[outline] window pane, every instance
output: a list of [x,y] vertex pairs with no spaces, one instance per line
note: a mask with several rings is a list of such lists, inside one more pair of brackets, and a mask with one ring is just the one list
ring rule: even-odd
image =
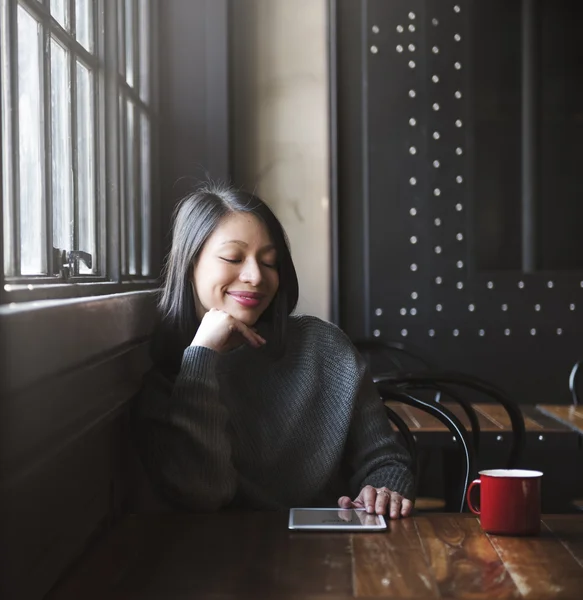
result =
[[151,153],[150,124],[146,115],[142,113],[141,118],[141,218],[142,222],[141,226],[142,234],[142,275],[150,275],[151,235],[151,162],[150,157]]
[[71,138],[71,124],[70,117],[71,113],[70,94],[69,54],[59,43],[51,38],[51,87],[52,133],[52,187],[53,209],[53,247],[69,250],[73,249],[72,175]]
[[140,95],[144,102],[148,103],[149,99],[150,65],[149,63],[150,55],[149,53],[150,49],[150,16],[149,14],[150,0],[140,0],[140,9],[139,20],[140,26],[139,30],[140,50]]
[[134,56],[133,45],[134,41],[133,20],[134,16],[133,5],[133,0],[125,0],[125,49],[126,71],[126,78],[128,85],[133,86],[134,84]]
[[51,0],[50,6],[52,15],[59,23],[62,27],[68,30],[69,28],[69,19],[68,0]]
[[21,270],[22,274],[40,274],[46,272],[44,213],[43,158],[42,111],[41,94],[41,44],[39,23],[19,5],[17,17],[18,25],[19,144],[20,224],[20,232]]
[[134,136],[135,135],[134,114],[134,105],[128,101],[126,111],[127,109],[126,152],[126,170],[125,174],[126,180],[126,230],[128,249],[128,273],[131,275],[137,275],[136,260],[136,227],[137,225],[136,212],[135,169]]
[[80,273],[84,274],[96,272],[97,249],[96,244],[96,201],[95,178],[94,125],[95,111],[92,73],[82,64],[77,60],[77,102],[78,188],[78,237],[79,241],[78,249],[90,253],[93,258],[93,268],[86,267],[83,263],[79,263]]
[[12,275],[13,222],[12,201],[12,175],[10,158],[13,154],[12,133],[10,120],[11,110],[11,92],[10,79],[8,29],[7,25],[8,19],[7,10],[8,4],[7,0],[1,0],[0,5],[1,16],[0,21],[0,51],[1,65],[0,78],[3,83],[0,87],[2,108],[1,120],[2,130],[1,140],[2,144],[2,179],[3,209],[4,273],[8,275]]
[[92,0],[75,0],[76,20],[76,35],[77,39],[87,50],[92,51],[93,49],[93,4]]

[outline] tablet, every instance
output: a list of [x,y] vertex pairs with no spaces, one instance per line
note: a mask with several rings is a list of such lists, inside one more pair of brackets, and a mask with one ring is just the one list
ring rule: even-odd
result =
[[385,520],[382,515],[372,514],[368,514],[365,509],[318,508],[291,508],[289,516],[289,529],[317,530],[370,531],[382,530],[387,528]]

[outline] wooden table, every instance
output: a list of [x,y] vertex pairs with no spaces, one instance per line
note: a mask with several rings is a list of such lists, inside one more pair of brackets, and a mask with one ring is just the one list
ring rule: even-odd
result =
[[260,600],[279,599],[314,600],[360,598],[444,598],[501,599],[512,598],[581,600],[583,587],[583,516],[571,515],[543,516],[541,535],[536,537],[489,536],[483,533],[476,518],[467,514],[434,514],[390,522],[388,531],[372,533],[293,532],[287,529],[288,513],[223,512],[207,515],[148,515],[128,517],[112,530],[49,596],[48,600],[133,599],[233,599]]
[[[524,417],[526,434],[526,444],[531,445],[559,444],[564,447],[578,448],[578,440],[571,427],[542,412],[532,405],[521,405],[520,408]],[[416,438],[419,444],[432,446],[453,444],[452,437],[447,427],[434,417],[419,409],[397,402],[390,402],[387,404],[401,416]],[[481,439],[486,444],[493,442],[501,443],[510,442],[512,433],[512,426],[507,413],[500,404],[491,403],[475,403],[473,407],[480,423]],[[471,426],[465,413],[459,404],[444,401],[444,406],[454,413],[466,428],[471,432]]]
[[539,411],[545,415],[554,419],[560,423],[583,435],[583,406],[571,405],[554,405],[538,404],[536,407]]

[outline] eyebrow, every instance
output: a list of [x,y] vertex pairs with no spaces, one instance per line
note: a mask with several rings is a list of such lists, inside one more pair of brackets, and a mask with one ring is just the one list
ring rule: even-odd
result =
[[[220,245],[223,246],[229,244],[234,243],[242,247],[248,247],[247,243],[241,240],[236,240],[232,239],[234,240],[229,240],[221,243]],[[259,249],[260,252],[266,251],[270,250],[275,249],[275,245],[273,244],[269,244]]]

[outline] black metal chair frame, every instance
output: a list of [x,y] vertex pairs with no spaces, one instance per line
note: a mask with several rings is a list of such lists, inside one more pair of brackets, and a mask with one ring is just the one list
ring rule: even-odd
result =
[[419,384],[425,384],[432,385],[438,383],[450,385],[458,385],[472,389],[491,397],[501,404],[510,418],[513,432],[513,438],[507,462],[507,468],[515,468],[519,465],[525,444],[526,434],[524,418],[518,405],[511,400],[498,388],[478,378],[457,372],[449,371],[438,372],[426,371],[421,371],[416,373],[392,374],[389,379],[394,385]]
[[467,431],[454,414],[445,407],[433,401],[419,399],[397,388],[391,380],[377,382],[377,389],[383,401],[394,400],[424,410],[445,424],[452,433],[454,439],[462,451],[462,478],[459,497],[459,513],[464,511],[467,488],[474,472],[474,452]]

